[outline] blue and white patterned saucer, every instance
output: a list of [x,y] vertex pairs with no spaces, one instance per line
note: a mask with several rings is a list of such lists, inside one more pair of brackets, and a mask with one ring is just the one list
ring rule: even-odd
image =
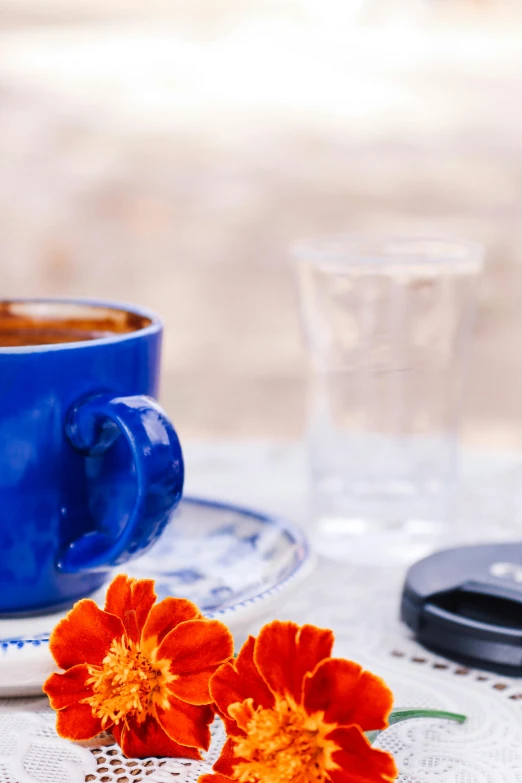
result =
[[[207,617],[220,619],[230,627],[239,645],[252,623],[276,616],[283,594],[305,577],[313,569],[313,558],[306,539],[302,532],[283,521],[239,507],[197,499],[184,499],[159,542],[144,556],[119,569],[136,578],[154,578],[159,600],[169,595],[185,597],[196,603]],[[31,618],[0,620],[0,696],[27,695],[40,692],[42,683],[54,667],[48,647],[49,636],[56,623],[65,615],[62,613]],[[104,590],[92,597],[103,606]]]

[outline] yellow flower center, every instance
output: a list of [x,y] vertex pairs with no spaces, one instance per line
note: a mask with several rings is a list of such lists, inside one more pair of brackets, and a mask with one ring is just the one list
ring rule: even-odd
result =
[[108,723],[119,724],[122,720],[125,724],[128,717],[135,717],[139,723],[143,721],[148,713],[154,711],[154,705],[158,704],[164,709],[168,709],[168,693],[165,686],[176,678],[169,672],[169,660],[156,661],[154,652],[148,656],[137,645],[123,639],[114,641],[107,656],[103,659],[102,667],[88,666],[90,677],[87,681],[87,685],[92,685],[93,695],[84,701],[91,706],[93,716],[101,718],[104,725]]
[[339,747],[326,736],[337,726],[323,722],[323,714],[308,715],[303,708],[284,700],[279,700],[272,709],[252,709],[252,699],[230,706],[229,713],[246,732],[247,737],[235,740],[235,754],[245,760],[235,766],[234,773],[240,783],[325,783],[330,780],[327,771],[337,768],[331,756]]

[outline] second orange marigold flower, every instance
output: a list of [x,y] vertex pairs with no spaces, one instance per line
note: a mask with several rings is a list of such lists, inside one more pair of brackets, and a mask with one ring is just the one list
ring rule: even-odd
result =
[[275,621],[264,627],[257,638],[249,637],[236,660],[224,664],[211,679],[210,689],[218,711],[225,724],[228,737],[220,757],[214,766],[214,773],[200,776],[200,783],[389,783],[396,779],[397,771],[392,755],[372,747],[365,735],[365,731],[385,729],[392,705],[392,694],[383,681],[351,661],[331,657],[333,632],[308,625],[303,626]]

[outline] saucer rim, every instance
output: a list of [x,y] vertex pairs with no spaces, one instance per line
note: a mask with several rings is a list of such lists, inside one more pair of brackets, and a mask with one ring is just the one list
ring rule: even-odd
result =
[[[182,497],[179,508],[188,505],[221,510],[236,513],[275,528],[289,537],[291,545],[297,546],[299,557],[291,572],[282,580],[250,597],[224,608],[203,613],[204,617],[224,621],[229,617],[239,620],[247,616],[255,605],[265,601],[269,603],[280,593],[307,576],[313,569],[315,560],[311,545],[304,531],[296,525],[277,515],[271,514],[238,504],[192,495]],[[25,647],[49,646],[51,631],[47,634],[33,634],[44,638],[25,637],[22,639],[14,637],[0,637],[0,652],[6,653],[14,648],[19,650]],[[3,617],[2,622],[19,619],[30,620],[31,618]],[[55,613],[65,616],[68,612]]]
[[291,537],[291,543],[299,547],[300,557],[292,570],[283,580],[251,597],[225,608],[210,612],[204,612],[204,616],[209,619],[222,619],[228,616],[234,616],[234,618],[248,614],[248,610],[255,604],[264,601],[268,601],[295,582],[304,577],[312,570],[314,563],[313,553],[310,542],[303,530],[296,525],[279,516],[259,511],[243,505],[189,495],[183,498],[182,502],[238,513],[274,527]]

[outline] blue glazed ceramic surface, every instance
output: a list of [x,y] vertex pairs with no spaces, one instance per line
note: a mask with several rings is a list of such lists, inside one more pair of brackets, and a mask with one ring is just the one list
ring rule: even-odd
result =
[[[159,600],[169,595],[185,597],[195,602],[207,617],[219,619],[228,624],[240,644],[251,622],[280,614],[276,608],[286,591],[297,585],[311,570],[313,561],[306,538],[302,532],[283,521],[239,507],[197,499],[184,499],[161,538],[150,551],[121,570],[138,578],[154,578]],[[45,678],[53,668],[47,642],[53,627],[63,616],[63,612],[52,616],[0,621],[0,693],[20,694],[38,691]],[[92,596],[103,607],[104,589]]]
[[58,319],[74,312],[118,312],[139,325],[136,329],[88,341],[0,348],[0,615],[55,611],[100,588],[110,569],[145,550],[157,540],[182,494],[183,464],[179,442],[170,422],[152,397],[157,394],[162,325],[153,314],[121,305],[80,301],[40,300],[15,303],[22,310],[49,311]]

